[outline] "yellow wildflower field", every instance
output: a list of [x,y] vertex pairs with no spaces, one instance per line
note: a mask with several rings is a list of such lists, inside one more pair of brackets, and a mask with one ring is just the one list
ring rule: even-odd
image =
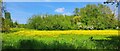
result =
[[71,34],[84,35],[115,35],[116,36],[117,35],[118,37],[118,33],[120,30],[119,31],[117,30],[63,30],[62,32],[62,30],[48,31],[42,30],[44,31],[40,30],[42,31],[38,30],[20,30],[22,31],[15,32],[15,34],[20,35],[24,35],[31,36],[35,35],[36,37],[36,35],[43,36],[43,35],[52,36],[64,34]]

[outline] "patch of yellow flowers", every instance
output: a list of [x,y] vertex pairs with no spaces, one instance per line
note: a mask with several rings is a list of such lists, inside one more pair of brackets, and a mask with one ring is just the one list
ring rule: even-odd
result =
[[119,36],[118,35],[119,30],[67,30],[61,31],[63,30],[50,31],[46,31],[32,30],[20,30],[22,31],[15,32],[15,34],[20,35],[33,36],[54,36],[64,34],[71,34],[84,35],[114,35],[117,36],[115,35]]

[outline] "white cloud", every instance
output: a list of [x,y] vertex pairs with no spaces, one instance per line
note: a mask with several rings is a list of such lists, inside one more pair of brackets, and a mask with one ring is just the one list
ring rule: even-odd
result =
[[51,0],[43,0],[46,2],[51,2]]
[[59,8],[55,9],[55,12],[62,13],[64,12],[65,8]]
[[62,14],[64,15],[72,15],[72,13],[68,12],[64,13]]

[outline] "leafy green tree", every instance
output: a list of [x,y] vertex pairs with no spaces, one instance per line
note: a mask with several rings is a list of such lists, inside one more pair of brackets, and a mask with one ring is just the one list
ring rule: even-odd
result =
[[10,12],[5,11],[4,14],[5,12],[5,20],[9,21],[7,22],[5,23],[7,24],[11,27],[13,27],[13,23],[11,17]]
[[5,19],[4,22],[4,26],[3,24],[4,28],[3,26],[4,30],[4,32],[9,32],[10,28],[10,25],[8,24],[12,24],[8,21],[11,21],[9,19]]
[[[88,28],[93,27],[95,29],[112,29],[116,27],[116,23],[117,23],[114,15],[108,6],[100,4],[96,5],[92,4],[94,5],[87,5],[86,7],[82,8],[81,8],[79,13],[81,17],[80,22],[82,23],[83,27]],[[112,24],[111,25],[111,23],[112,23]]]
[[[104,2],[104,4],[108,4],[115,5],[116,6],[114,11],[115,15],[118,7],[118,13],[119,11],[120,13],[119,9],[120,5],[120,0],[106,0],[108,1]],[[117,17],[118,21],[116,22],[119,22],[120,21],[119,17],[119,12],[118,14],[118,19]]]
[[4,31],[4,26],[2,25],[4,25],[3,21],[4,23],[4,18],[2,17],[0,17],[0,31]]
[[73,15],[78,16],[79,16],[79,11],[80,9],[79,8],[75,8],[74,12],[75,14]]
[[71,17],[70,16],[58,15],[46,15],[48,16],[44,15],[37,15],[33,16],[33,17],[29,19],[28,23],[28,27],[32,29],[43,30],[62,30],[71,29],[71,21],[70,23]]
[[[11,26],[12,28],[13,24],[12,22],[10,13],[6,11],[5,7],[4,9],[5,5],[4,7],[2,2],[0,2],[0,10],[1,10],[0,14],[1,22],[2,32],[9,32]],[[2,14],[6,15],[5,16],[5,18],[3,18]]]
[[19,28],[18,27],[20,28],[18,22],[16,20],[13,24],[14,29],[15,28]]

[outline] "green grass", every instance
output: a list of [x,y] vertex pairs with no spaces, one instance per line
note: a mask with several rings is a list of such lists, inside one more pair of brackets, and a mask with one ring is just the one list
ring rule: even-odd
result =
[[[75,35],[71,34],[67,35],[62,34],[57,37],[43,36],[25,36],[21,35],[20,37],[20,35],[16,35],[11,33],[7,34],[2,34],[3,46],[2,44],[3,49],[7,49],[11,48],[18,49],[26,48],[24,49],[28,48],[27,49],[31,48],[36,49],[36,48],[39,49],[45,49],[43,48],[48,49],[117,49],[118,47],[119,42],[117,40],[119,39],[110,38],[110,39],[106,37],[110,37],[111,36],[107,36],[97,35],[99,36],[95,35],[97,36],[93,35],[95,36],[83,35]],[[94,40],[91,40],[90,37],[93,37]],[[106,39],[107,40],[102,40],[102,39]]]

